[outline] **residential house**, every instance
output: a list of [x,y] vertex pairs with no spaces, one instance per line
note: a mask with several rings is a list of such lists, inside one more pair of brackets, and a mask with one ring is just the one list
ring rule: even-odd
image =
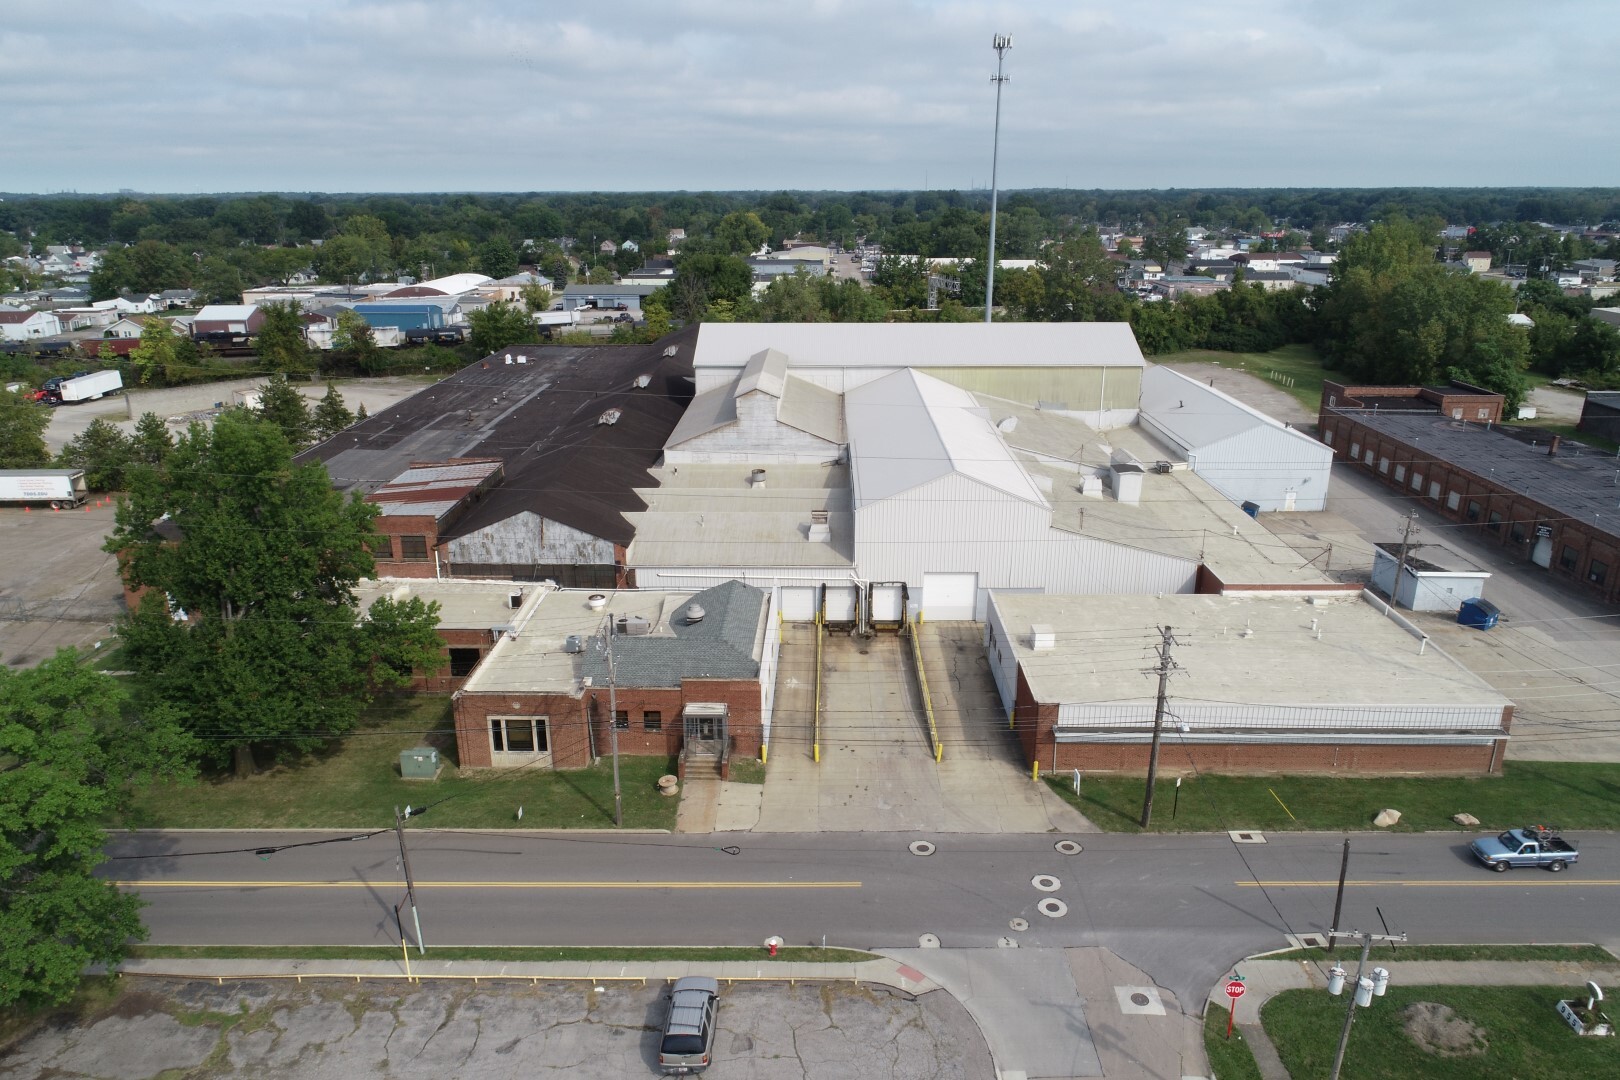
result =
[[212,304],[201,308],[192,319],[192,336],[199,337],[215,334],[249,335],[256,333],[263,323],[265,316],[263,310],[256,305],[234,305]]
[[0,310],[0,340],[11,341],[25,341],[56,336],[63,332],[64,328],[58,315],[52,312],[27,310]]
[[1492,255],[1490,251],[1463,251],[1459,260],[1470,273],[1484,273],[1492,267]]

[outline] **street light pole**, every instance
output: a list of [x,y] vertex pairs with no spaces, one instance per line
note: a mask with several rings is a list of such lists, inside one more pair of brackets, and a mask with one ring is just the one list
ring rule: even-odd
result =
[[1169,675],[1174,666],[1170,656],[1170,649],[1174,642],[1169,625],[1160,629],[1161,635],[1159,662],[1157,669],[1158,681],[1154,721],[1147,774],[1146,789],[1140,823],[1141,828],[1146,829],[1150,826],[1162,732],[1162,727],[1167,701],[1167,683]]
[[411,807],[407,806],[403,815],[396,804],[395,810],[396,824],[396,834],[399,844],[401,864],[406,885],[407,895],[413,918],[419,954],[425,954],[425,943],[421,933],[419,914],[414,896],[414,883],[409,861],[403,830],[404,821],[413,815]]
[[991,205],[984,322],[990,323],[992,318],[993,290],[996,259],[997,191],[997,168],[999,148],[999,122],[1002,84],[1010,79],[1003,74],[1004,53],[1012,47],[1012,36],[995,35],[993,42],[993,47],[998,57],[996,73],[991,80],[996,86],[995,120],[992,165],[992,201]]
[[608,671],[610,706],[609,726],[612,763],[614,798],[614,819],[616,828],[622,827],[622,795],[620,783],[619,756],[617,733],[616,687],[613,650],[614,619],[611,611],[608,615],[608,625],[606,639],[606,656]]

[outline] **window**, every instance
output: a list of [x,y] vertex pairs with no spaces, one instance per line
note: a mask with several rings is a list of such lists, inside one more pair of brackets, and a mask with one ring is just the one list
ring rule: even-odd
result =
[[1394,472],[1394,480],[1398,483],[1405,481],[1406,471],[1405,465],[1396,465]]
[[1458,510],[1460,502],[1460,495],[1457,491],[1452,491],[1447,493],[1446,504],[1447,508],[1452,511]]
[[476,648],[449,648],[449,674],[453,677],[465,677],[470,675],[482,656],[481,650]]
[[1474,500],[1469,500],[1467,505],[1466,518],[1469,522],[1478,522],[1481,517],[1483,508],[1479,502]]
[[1510,538],[1515,543],[1524,543],[1527,538],[1527,531],[1524,524],[1516,521],[1511,525],[1510,532]]
[[1352,441],[1350,455],[1352,458],[1356,458],[1360,457],[1361,449],[1359,442]]
[[1590,583],[1601,585],[1606,584],[1607,564],[1597,559],[1592,559],[1589,564],[1586,579]]
[[1335,432],[1331,429],[1326,429],[1323,434],[1323,442],[1330,447],[1334,445],[1335,437]]
[[1388,474],[1390,462],[1388,458],[1380,457],[1378,467],[1379,474]]
[[382,560],[392,560],[394,556],[393,538],[389,536],[379,536],[369,541],[368,545],[374,558]]
[[1489,419],[1490,413],[1489,408],[1481,408],[1477,409],[1477,419],[1484,421]]
[[1437,481],[1431,481],[1429,485],[1428,496],[1431,500],[1439,501],[1441,490],[1441,484]]
[[1423,485],[1423,478],[1422,474],[1413,472],[1410,485],[1412,490],[1421,492]]
[[428,551],[426,538],[420,535],[414,536],[400,536],[400,557],[407,561],[424,561],[428,559]]
[[661,711],[649,710],[643,711],[643,729],[647,732],[662,732],[662,720]]
[[1578,566],[1579,554],[1573,546],[1564,545],[1561,552],[1559,562],[1560,568],[1569,572],[1574,572]]
[[489,722],[492,752],[499,754],[536,754],[549,752],[549,744],[546,717],[490,717]]
[[1460,407],[1456,407],[1451,410],[1451,415],[1453,419],[1461,420],[1463,416],[1463,409]]
[[1502,514],[1497,510],[1490,511],[1487,523],[1487,528],[1494,532],[1499,532],[1501,524],[1503,520]]
[[629,730],[629,713],[625,710],[616,710],[613,715],[613,725],[615,729],[622,730]]
[[1364,463],[1370,467],[1373,463],[1374,457],[1374,451],[1371,449],[1367,449],[1364,453],[1363,457]]

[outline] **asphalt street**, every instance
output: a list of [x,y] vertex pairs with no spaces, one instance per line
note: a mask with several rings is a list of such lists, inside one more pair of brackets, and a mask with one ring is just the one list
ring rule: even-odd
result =
[[[920,837],[913,834],[748,834],[703,836],[441,832],[413,828],[407,836],[424,938],[433,945],[716,945],[760,942],[774,933],[792,944],[914,949],[929,934],[945,948],[994,948],[1008,937],[1023,947],[1109,947],[1186,1002],[1200,1001],[1238,957],[1287,945],[1287,935],[1324,931],[1331,924],[1341,836],[1273,833],[1257,844],[1236,844],[1224,836],[1076,836],[1085,850],[1068,856],[1055,850],[1058,834]],[[396,944],[395,908],[405,895],[394,834],[268,851],[350,833],[142,832],[115,836],[102,873],[141,893],[152,942],[168,944]],[[1533,869],[1494,875],[1472,861],[1461,833],[1354,836],[1343,926],[1408,932],[1412,943],[1591,942],[1619,948],[1620,834],[1582,834],[1580,863],[1561,876]],[[933,855],[913,855],[907,845],[920,838],[938,844]],[[1057,915],[1038,905],[1048,899],[1062,901]]]

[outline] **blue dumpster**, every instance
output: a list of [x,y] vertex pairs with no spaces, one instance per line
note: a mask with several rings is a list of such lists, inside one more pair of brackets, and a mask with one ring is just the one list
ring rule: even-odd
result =
[[1457,615],[1458,624],[1472,627],[1483,631],[1495,628],[1501,611],[1493,604],[1481,598],[1470,598],[1462,602]]
[[1246,501],[1241,504],[1241,508],[1244,513],[1252,518],[1257,518],[1260,508],[1258,504],[1252,501]]

